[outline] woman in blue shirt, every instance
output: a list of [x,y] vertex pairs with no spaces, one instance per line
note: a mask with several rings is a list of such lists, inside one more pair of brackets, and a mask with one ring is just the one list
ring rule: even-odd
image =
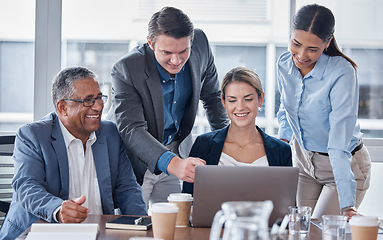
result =
[[362,135],[357,118],[359,98],[359,90],[356,69],[356,64],[339,50],[334,37],[335,20],[331,11],[323,6],[315,4],[302,7],[294,17],[290,45],[290,51],[281,55],[277,63],[277,74],[278,86],[281,97],[281,105],[278,113],[279,131],[279,138],[291,144],[293,156],[293,165],[300,168],[300,173],[297,197],[297,205],[311,206],[314,210],[312,216],[318,218],[325,214],[337,214],[342,213],[350,218],[357,213],[355,207],[359,206],[369,185],[371,164],[369,154],[362,142]]
[[[231,122],[230,125],[222,129],[200,135],[194,143],[190,153],[190,157],[198,157],[206,161],[206,165],[245,166],[292,166],[291,150],[289,145],[280,140],[270,136],[263,132],[260,128],[256,126],[256,119],[259,109],[262,105],[264,98],[264,94],[260,80],[257,74],[249,68],[241,67],[236,67],[227,73],[222,81],[221,92],[221,97],[223,105]],[[193,183],[183,182],[183,192],[189,193],[193,193]]]

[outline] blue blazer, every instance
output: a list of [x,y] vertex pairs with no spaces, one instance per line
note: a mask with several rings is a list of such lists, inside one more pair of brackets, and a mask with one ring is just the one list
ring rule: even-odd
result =
[[[0,230],[0,239],[14,239],[22,233],[39,219],[54,223],[53,213],[69,195],[69,171],[66,147],[56,113],[51,113],[39,121],[21,127],[16,135],[14,152],[15,174],[12,182],[13,196],[9,211]],[[92,148],[99,186],[103,212],[105,214],[113,214],[115,206],[120,208],[123,214],[147,215],[146,207],[142,197],[141,189],[136,180],[131,164],[126,155],[125,148],[114,123],[107,121],[102,121],[99,128],[96,132],[97,139]]]
[[[189,155],[191,157],[198,157],[206,161],[206,165],[218,165],[221,154],[227,134],[229,126],[225,127],[225,128],[207,133],[198,136],[193,146]],[[291,150],[290,146],[286,143],[280,140],[270,136],[265,133],[257,126],[257,129],[260,133],[262,137],[269,166],[292,166],[292,157]],[[194,184],[187,182],[183,182],[183,192],[193,194],[193,188]]]

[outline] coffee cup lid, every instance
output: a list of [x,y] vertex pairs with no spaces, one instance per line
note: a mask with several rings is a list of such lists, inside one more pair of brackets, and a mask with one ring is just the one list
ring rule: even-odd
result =
[[151,208],[151,212],[166,213],[177,213],[179,210],[176,204],[172,203],[168,203],[164,202],[162,203],[156,203],[152,204]]
[[377,226],[379,225],[378,218],[379,217],[367,216],[354,216],[349,220],[350,225],[359,226]]
[[176,202],[183,201],[193,201],[193,198],[191,194],[185,193],[173,193],[168,196],[168,201],[172,201]]

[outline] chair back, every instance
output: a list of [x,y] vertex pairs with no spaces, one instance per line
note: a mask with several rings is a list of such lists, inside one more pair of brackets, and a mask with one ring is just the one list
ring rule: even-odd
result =
[[10,204],[12,197],[12,192],[13,190],[11,185],[14,173],[14,164],[12,156],[14,146],[15,134],[11,133],[1,133],[0,136],[0,223],[1,225],[9,209]]

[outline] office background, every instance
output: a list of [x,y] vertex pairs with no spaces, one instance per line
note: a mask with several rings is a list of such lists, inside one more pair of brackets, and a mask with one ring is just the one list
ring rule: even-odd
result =
[[[103,93],[110,95],[111,89],[111,81],[110,70],[115,62],[138,44],[146,41],[148,23],[150,16],[164,6],[174,6],[182,9],[191,19],[197,27],[204,30],[210,40],[220,80],[229,69],[240,65],[253,68],[260,76],[267,95],[256,124],[272,135],[276,135],[278,127],[276,113],[279,106],[279,97],[275,76],[275,62],[281,53],[288,50],[291,17],[293,13],[303,5],[315,2],[326,6],[332,10],[336,19],[336,27],[335,36],[341,49],[359,65],[358,72],[360,86],[359,119],[365,138],[383,138],[383,14],[383,0],[320,0],[316,1],[296,0],[124,0],[0,0],[0,134],[14,133],[21,125],[39,119],[53,109],[50,93],[50,81],[61,68],[72,66],[86,66],[98,74]],[[193,131],[194,136],[210,130],[201,106]],[[382,182],[383,162],[373,165],[373,171],[381,177],[372,181]],[[10,188],[9,179],[0,188]],[[11,166],[13,161],[7,158],[5,166]],[[0,181],[5,171],[0,165]],[[104,117],[110,105],[110,100],[104,110]],[[377,141],[377,149],[381,148],[381,142]]]
[[[256,123],[270,134],[275,135],[278,127],[276,115],[279,104],[279,98],[275,77],[275,62],[279,55],[287,50],[291,17],[290,6],[294,4],[296,9],[313,1],[261,0],[198,0],[190,1],[168,0],[63,0],[15,0],[11,1],[0,0],[0,78],[0,131],[16,131],[22,124],[38,119],[54,108],[50,100],[50,79],[63,67],[82,65],[88,67],[98,74],[102,83],[102,91],[109,95],[111,86],[110,69],[116,61],[139,43],[146,41],[148,19],[163,6],[175,6],[182,9],[188,14],[195,25],[205,31],[211,43],[220,79],[231,68],[240,65],[251,67],[260,75],[266,92],[266,101]],[[342,50],[358,64],[358,72],[360,84],[360,101],[359,118],[365,137],[383,137],[383,40],[383,2],[379,0],[360,1],[356,0],[325,0],[315,2],[330,7],[336,18],[336,30],[335,35]],[[193,133],[199,134],[210,130],[201,107]],[[106,105],[105,112],[110,107]],[[43,53],[48,57],[42,58]],[[39,47],[42,43],[45,48]]]

